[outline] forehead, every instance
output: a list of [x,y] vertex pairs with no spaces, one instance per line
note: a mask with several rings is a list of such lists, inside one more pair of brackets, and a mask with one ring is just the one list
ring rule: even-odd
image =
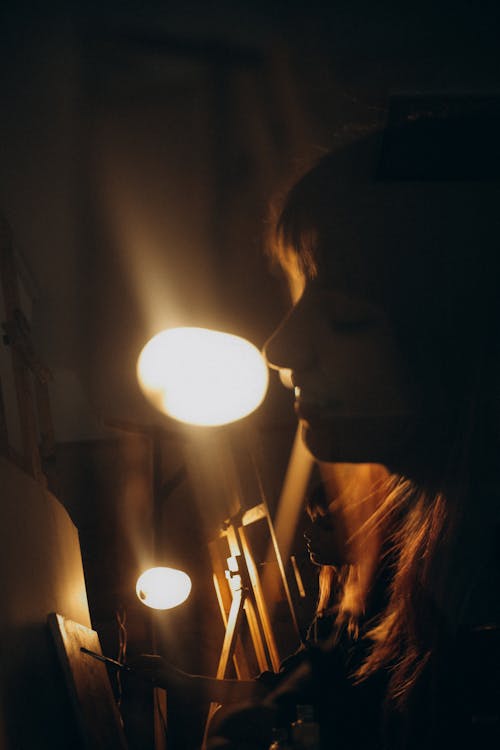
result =
[[[392,186],[359,183],[349,184],[333,182],[327,200],[323,200],[317,210],[307,217],[307,222],[295,229],[294,245],[289,244],[285,250],[283,266],[288,279],[294,301],[299,297],[308,281],[313,280],[327,288],[334,288],[347,294],[369,299],[380,303],[381,291],[386,285],[387,279],[394,274],[395,266],[394,259],[397,254],[394,247],[395,220],[402,215],[401,197]],[[314,263],[310,263],[309,256],[313,257]],[[308,256],[305,263],[304,254]]]
[[460,295],[467,297],[473,294],[482,274],[491,272],[500,235],[499,192],[498,185],[470,183],[388,183],[363,180],[345,182],[334,180],[328,198],[313,217],[315,228],[306,227],[308,239],[313,238],[315,265],[314,274],[307,273],[301,263],[301,247],[290,248],[291,259],[286,270],[296,300],[307,279],[314,278],[324,285],[367,300],[388,310],[394,306],[406,308],[424,296],[432,305],[440,298],[458,299]]

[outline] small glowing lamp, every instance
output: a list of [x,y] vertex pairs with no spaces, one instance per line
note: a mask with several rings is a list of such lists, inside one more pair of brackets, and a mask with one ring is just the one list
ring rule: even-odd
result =
[[265,360],[257,348],[247,340],[232,334],[196,327],[181,327],[164,330],[152,338],[143,349],[138,359],[137,372],[140,385],[147,398],[162,412],[182,422],[203,426],[216,426],[235,421],[251,413],[262,403],[268,387],[268,370]]
[[155,567],[147,570],[138,578],[136,586],[136,592],[138,597],[143,604],[154,609],[162,610],[174,608],[185,601],[188,597],[190,593],[192,584],[190,578],[185,572],[167,567]]

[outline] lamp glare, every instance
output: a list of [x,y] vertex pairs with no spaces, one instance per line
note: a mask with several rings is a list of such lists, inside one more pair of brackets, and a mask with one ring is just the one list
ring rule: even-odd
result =
[[185,572],[167,567],[155,567],[147,570],[141,574],[137,581],[136,588],[136,592],[138,597],[143,604],[154,609],[163,610],[174,608],[185,601],[189,596],[191,589],[191,581],[189,576]]
[[262,403],[268,387],[268,370],[265,360],[257,348],[247,340],[232,334],[196,327],[170,328],[159,333],[148,342],[139,356],[137,370],[140,385],[147,398],[162,412],[179,421],[199,426],[216,426],[235,421],[251,413]]

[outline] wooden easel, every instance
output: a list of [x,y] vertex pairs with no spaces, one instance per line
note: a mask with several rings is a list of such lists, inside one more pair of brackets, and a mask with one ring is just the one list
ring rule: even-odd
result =
[[[290,635],[299,642],[299,631],[291,596],[267,504],[264,500],[254,507],[236,514],[224,523],[217,540],[211,543],[210,548],[214,571],[214,583],[225,628],[225,634],[216,675],[217,679],[224,679],[232,661],[236,675],[240,679],[251,679],[255,676],[255,665],[259,672],[267,670],[278,671],[284,653],[280,651],[272,623],[272,613],[269,603],[280,597],[287,605]],[[267,529],[271,544],[266,548],[274,551],[275,577],[261,576],[252,550],[248,532],[258,522],[262,522]],[[221,542],[225,543],[230,554],[226,559],[226,568],[222,563],[219,550]],[[207,720],[207,728],[219,704],[211,703]],[[242,631],[245,623],[250,637],[243,643]],[[252,647],[253,654],[249,654],[248,644]],[[270,588],[275,596],[270,596]]]

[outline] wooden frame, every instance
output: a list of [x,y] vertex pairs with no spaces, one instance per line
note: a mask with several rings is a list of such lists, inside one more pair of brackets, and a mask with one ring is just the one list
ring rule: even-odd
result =
[[79,732],[84,750],[127,750],[127,744],[119,711],[115,701],[105,664],[82,652],[81,646],[102,655],[101,648],[97,632],[56,613],[51,613],[48,617],[48,623],[65,678],[68,691],[70,695]]

